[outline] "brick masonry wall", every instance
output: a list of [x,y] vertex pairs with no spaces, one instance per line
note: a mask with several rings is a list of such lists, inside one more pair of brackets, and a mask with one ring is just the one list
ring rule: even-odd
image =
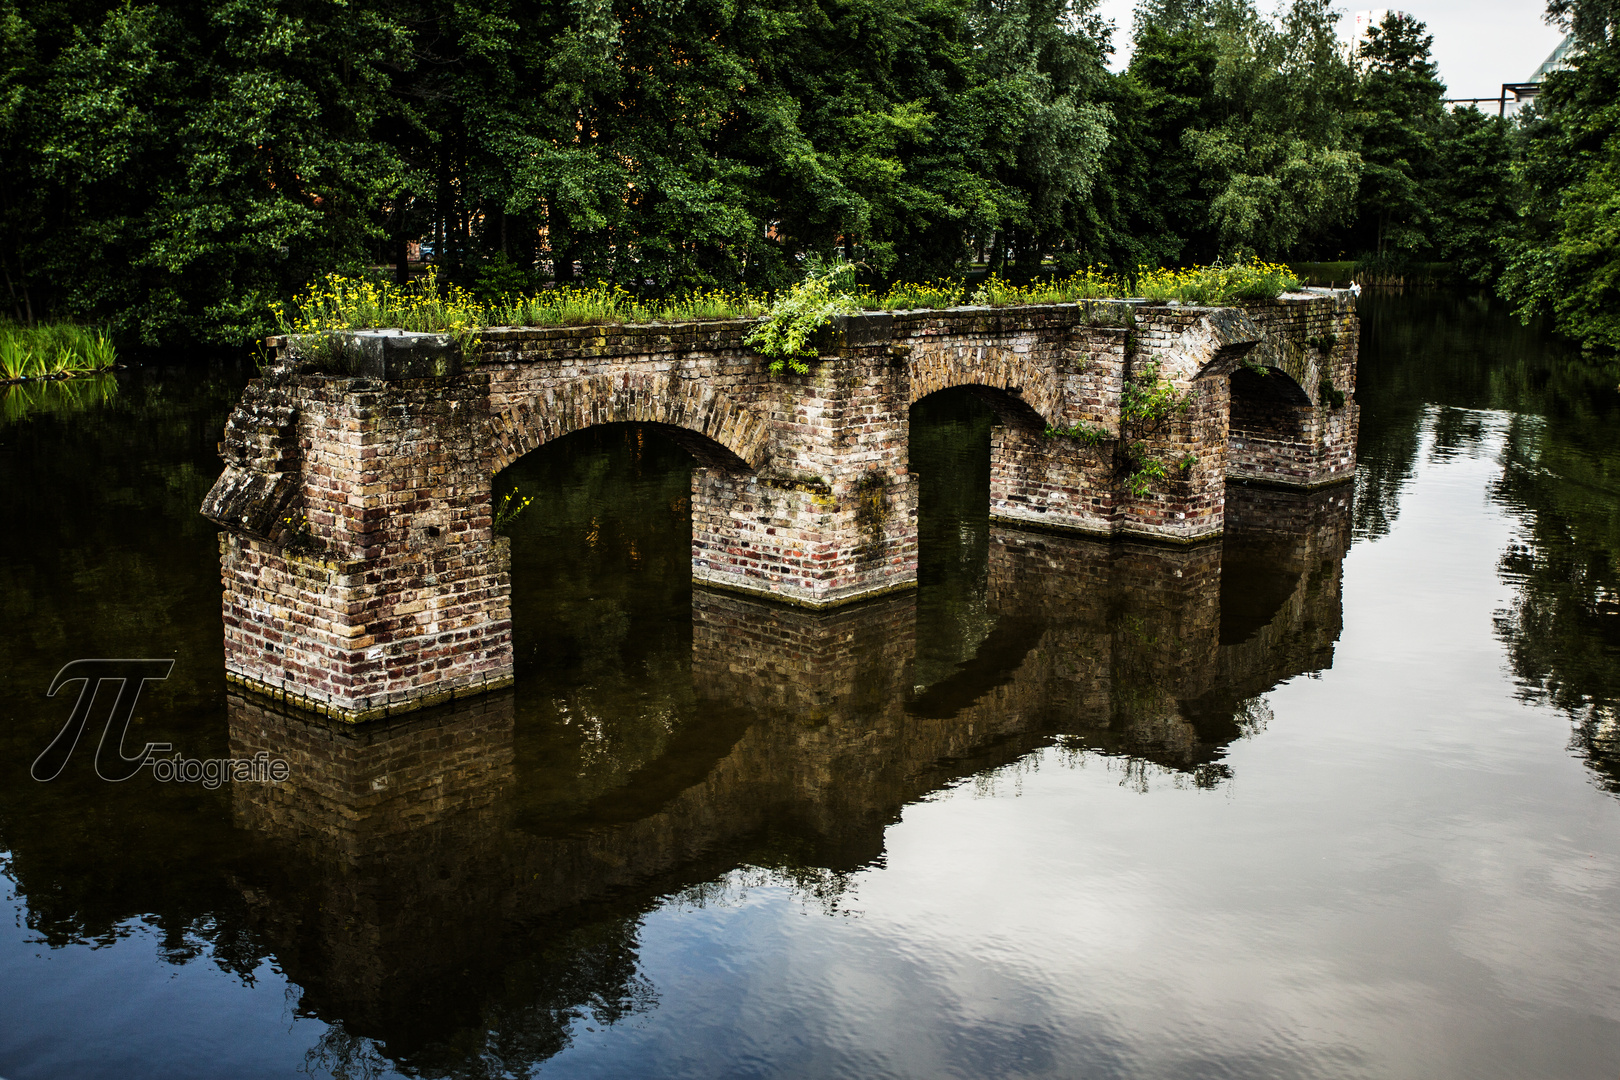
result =
[[[1347,299],[1321,294],[1250,306],[1249,310],[1135,306],[1135,330],[1118,325],[1119,304],[877,313],[843,320],[828,332],[810,374],[774,376],[743,342],[751,323],[487,330],[475,368],[437,378],[392,380],[319,374],[282,362],[250,386],[221,443],[227,467],[203,510],[228,530],[222,542],[227,670],[248,686],[353,719],[378,715],[510,681],[509,555],[492,530],[494,473],[547,442],[593,425],[631,421],[664,429],[693,454],[693,575],[704,583],[815,607],[844,603],[915,583],[916,489],[907,462],[910,406],[932,392],[965,385],[982,390],[1001,418],[992,441],[991,514],[1012,523],[1185,541],[1219,534],[1231,453],[1239,475],[1309,485],[1346,474],[1353,451],[1355,327]],[[1173,468],[1144,496],[1129,492],[1120,465],[1121,397],[1131,371],[1145,364],[1170,380],[1188,403],[1156,430],[1126,433]],[[1290,431],[1246,397],[1242,441],[1227,438],[1233,374],[1244,363],[1270,372],[1268,386],[1298,391]],[[1339,410],[1309,401],[1324,376],[1350,398]],[[1045,431],[1081,424],[1110,436],[1095,444]],[[1337,333],[1329,353],[1315,357],[1302,337]]]
[[[1336,294],[1327,298],[1308,301],[1288,297],[1245,305],[1245,310],[1265,331],[1266,337],[1253,359],[1266,375],[1252,368],[1237,371],[1231,379],[1232,395],[1227,470],[1229,477],[1311,488],[1350,479],[1354,471],[1360,408],[1355,397],[1360,325],[1349,294]],[[1341,406],[1323,398],[1324,382],[1345,397]]]
[[[1225,309],[1170,305],[1136,305],[1134,330],[1074,326],[1068,355],[1045,360],[1061,380],[1061,389],[1045,391],[1040,400],[1061,402],[1043,412],[1006,408],[992,439],[991,514],[1006,523],[1049,526],[1097,535],[1124,535],[1187,542],[1221,533],[1228,476],[1307,487],[1346,478],[1353,470],[1357,412],[1353,394],[1358,331],[1350,297],[1314,292]],[[1122,416],[1121,393],[1131,376],[1167,380],[1186,405],[1158,424],[1133,423]],[[1285,424],[1253,422],[1229,432],[1229,416],[1235,424],[1246,380],[1262,380],[1273,393],[1288,397]],[[1158,461],[1167,474],[1141,495],[1132,491],[1126,478],[1147,458]],[[1082,423],[1111,437],[1101,441],[1045,435],[1047,422],[1063,427]],[[1322,377],[1347,397],[1342,407],[1316,403]],[[1320,356],[1305,341],[1335,335],[1331,350]],[[1256,414],[1251,395],[1240,405]]]
[[288,381],[283,389],[296,414],[291,424],[300,453],[299,485],[271,540],[229,530],[221,536],[226,669],[233,681],[310,709],[362,720],[504,685],[512,680],[508,542],[492,533],[488,461],[479,444],[487,394],[485,377],[477,374],[451,379],[394,383],[303,374]]

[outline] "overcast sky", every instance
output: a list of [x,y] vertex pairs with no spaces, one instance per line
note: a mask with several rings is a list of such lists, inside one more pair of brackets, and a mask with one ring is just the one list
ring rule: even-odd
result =
[[[1411,0],[1386,3],[1358,3],[1341,6],[1341,32],[1350,22],[1353,11],[1387,6],[1404,11],[1423,22],[1434,37],[1433,54],[1451,97],[1496,96],[1502,83],[1526,80],[1562,39],[1562,34],[1542,21],[1546,6],[1537,0]],[[1122,67],[1128,58],[1130,26],[1134,0],[1100,0],[1099,12],[1115,21],[1116,67]],[[1262,10],[1270,10],[1276,5],[1270,0],[1258,0]]]

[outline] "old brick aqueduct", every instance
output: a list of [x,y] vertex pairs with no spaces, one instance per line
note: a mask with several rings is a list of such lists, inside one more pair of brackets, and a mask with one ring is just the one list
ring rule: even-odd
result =
[[[226,666],[231,682],[294,706],[346,720],[367,720],[505,686],[513,676],[509,543],[494,530],[495,474],[539,446],[597,424],[637,423],[661,429],[695,457],[691,498],[693,581],[812,609],[842,605],[909,587],[917,581],[916,483],[908,470],[909,409],[924,396],[969,387],[995,409],[989,513],[999,526],[1188,545],[1222,535],[1228,480],[1310,489],[1349,479],[1354,470],[1358,325],[1350,293],[1315,289],[1225,308],[1119,301],[863,314],[840,319],[827,330],[808,375],[770,375],[764,358],[743,344],[752,321],[487,330],[465,358],[450,337],[357,331],[339,342],[343,372],[319,371],[272,338],[273,360],[228,418],[222,449],[226,467],[202,508],[221,527]],[[1180,403],[1157,423],[1134,428],[1123,400],[1143,380],[1174,387]],[[1158,462],[1150,483],[1120,463]]]

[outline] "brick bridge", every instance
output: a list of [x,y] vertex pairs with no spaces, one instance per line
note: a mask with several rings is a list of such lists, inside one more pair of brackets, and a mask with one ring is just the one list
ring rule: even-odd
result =
[[[1006,525],[1190,543],[1221,534],[1229,478],[1309,488],[1350,478],[1354,467],[1358,325],[1349,293],[1312,291],[1226,309],[1116,302],[851,315],[827,331],[810,375],[770,377],[760,356],[742,344],[753,322],[488,330],[466,365],[449,338],[388,331],[346,335],[339,374],[314,371],[273,338],[274,360],[227,420],[222,452],[227,466],[201,511],[221,526],[226,665],[231,680],[301,707],[356,721],[506,685],[512,679],[509,546],[494,530],[493,482],[497,472],[549,441],[598,424],[633,422],[661,428],[692,454],[693,580],[810,607],[833,606],[916,584],[916,489],[908,469],[909,407],[930,394],[958,386],[980,392],[1000,418],[992,439],[990,516]],[[1187,404],[1151,430],[1121,432],[1123,394],[1146,373],[1171,383]],[[1136,495],[1120,452],[1122,442],[1165,464],[1166,476]],[[1047,436],[1049,428],[1091,431],[1091,437]]]

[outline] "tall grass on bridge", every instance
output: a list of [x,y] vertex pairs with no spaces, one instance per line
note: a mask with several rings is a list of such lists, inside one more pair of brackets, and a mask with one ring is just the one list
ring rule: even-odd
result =
[[591,286],[562,286],[485,302],[459,286],[439,281],[434,270],[403,285],[335,274],[319,279],[287,305],[272,306],[279,331],[289,335],[322,335],[344,330],[388,328],[454,334],[470,352],[481,329],[499,326],[554,326],[650,323],[759,318],[802,307],[805,290],[820,291],[837,311],[935,309],[972,305],[999,307],[1116,298],[1134,298],[1213,305],[1273,297],[1303,284],[1286,266],[1249,260],[1233,263],[1177,269],[1146,268],[1124,275],[1096,265],[1065,276],[1014,284],[994,274],[975,285],[957,279],[895,284],[880,293],[868,287],[837,284],[854,278],[831,269],[810,274],[805,282],[773,295],[744,288],[703,290],[661,299],[640,298],[619,285],[600,282]]

